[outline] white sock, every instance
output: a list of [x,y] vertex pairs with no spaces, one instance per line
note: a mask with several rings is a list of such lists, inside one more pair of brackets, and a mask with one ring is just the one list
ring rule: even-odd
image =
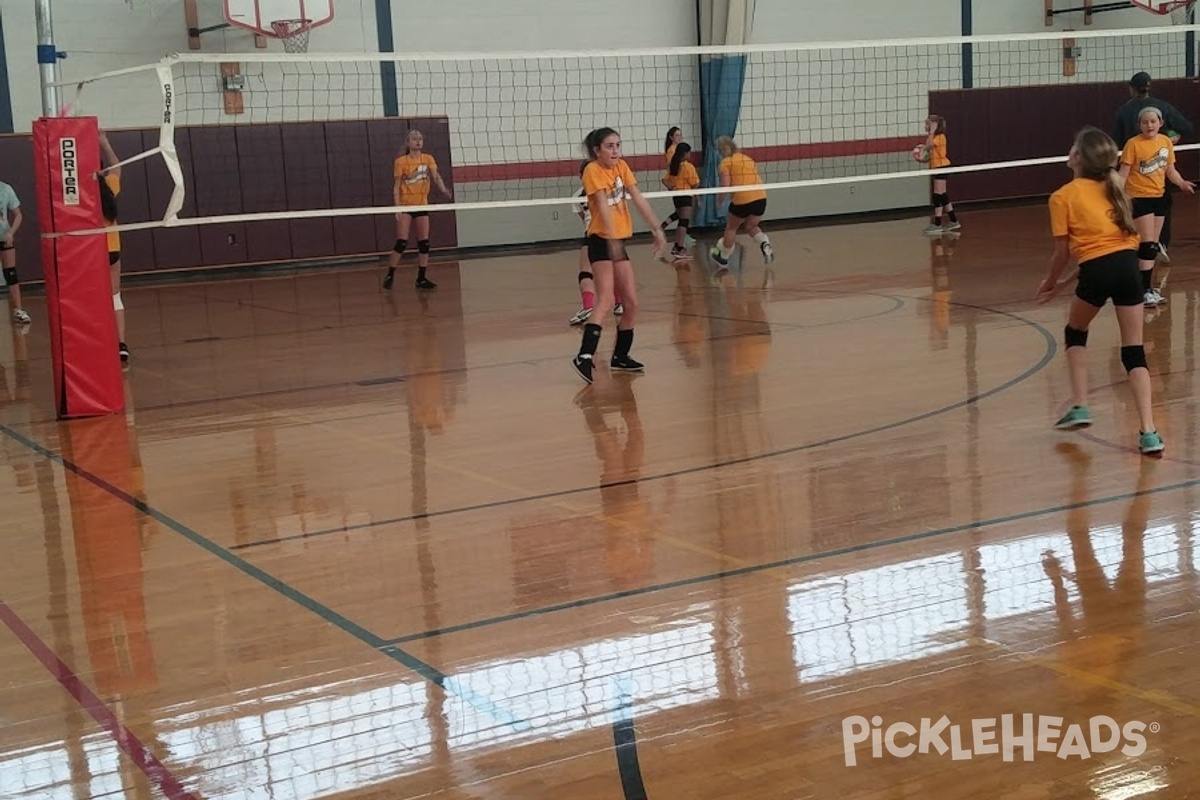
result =
[[760,245],[766,244],[770,244],[770,240],[764,232],[760,230],[758,233],[753,236],[754,241]]

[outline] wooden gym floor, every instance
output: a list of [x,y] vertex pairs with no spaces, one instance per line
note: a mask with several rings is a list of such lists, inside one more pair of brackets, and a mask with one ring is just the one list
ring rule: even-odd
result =
[[[1051,248],[1043,205],[965,212],[961,239],[927,241],[919,219],[776,231],[773,275],[753,251],[717,280],[702,250],[686,270],[650,261],[646,247],[634,248],[644,308],[633,353],[649,367],[640,378],[606,374],[587,390],[567,368],[579,336],[565,324],[577,306],[574,251],[434,264],[437,291],[417,296],[406,272],[392,293],[379,292],[377,267],[126,289],[132,352],[128,415],[59,425],[53,419],[44,304],[34,298],[32,330],[0,329],[0,797],[9,798],[771,798],[1181,798],[1200,795],[1196,518],[1200,484],[1196,395],[1197,205],[1180,201],[1168,304],[1146,325],[1159,425],[1169,447],[1161,460],[1141,458],[1110,310],[1091,333],[1094,428],[1064,435],[1050,429],[1068,396],[1060,340],[1066,299],[1038,308],[1031,301]],[[962,734],[948,753],[933,745],[905,757],[846,742],[855,725],[932,724],[945,716]],[[1046,752],[1019,746],[1010,760],[979,747],[971,725],[1008,714],[1037,726],[1062,718]],[[1084,757],[1055,749],[1099,716],[1144,732]]]

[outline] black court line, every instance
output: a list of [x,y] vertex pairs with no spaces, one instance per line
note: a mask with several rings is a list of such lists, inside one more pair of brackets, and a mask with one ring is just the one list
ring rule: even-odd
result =
[[378,651],[449,693],[463,698],[466,702],[495,720],[520,730],[527,730],[531,726],[527,721],[518,719],[487,698],[479,695],[430,664],[405,651],[396,644],[388,642],[295,588],[227,550],[184,524],[122,490],[72,461],[1,423],[0,433],[40,456],[55,463],[181,536],[249,577],[284,596],[360,642]]
[[388,640],[388,644],[403,644],[579,608],[742,576],[843,556],[863,553],[901,544],[905,544],[1081,509],[1200,486],[1200,477],[1162,486],[1074,503],[1053,506],[916,533],[757,564],[723,570],[715,572],[552,605],[401,636]]
[[399,524],[575,495],[634,484],[643,485],[658,481],[771,459],[842,443],[917,423],[979,402],[1019,384],[1041,371],[1052,361],[1057,351],[1055,337],[1042,325],[1010,312],[966,304],[952,304],[962,307],[1011,318],[1040,333],[1047,347],[1038,362],[1010,380],[989,390],[942,407],[900,420],[803,444],[752,455],[684,468],[634,479],[628,479],[609,483],[564,489],[411,515],[401,516],[290,536],[233,545],[230,550],[239,551],[301,540],[310,540],[388,525]]
[[619,775],[625,800],[648,800],[638,756],[635,726],[632,711],[633,705],[627,679],[616,681],[617,703],[612,727],[615,753]]

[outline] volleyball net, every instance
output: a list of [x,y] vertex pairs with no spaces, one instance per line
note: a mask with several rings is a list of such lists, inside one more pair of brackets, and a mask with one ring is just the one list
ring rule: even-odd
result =
[[[125,195],[144,193],[142,221],[123,211],[120,227],[394,214],[392,165],[410,129],[419,129],[453,197],[431,196],[427,211],[470,211],[569,206],[577,189],[582,141],[589,130],[608,125],[620,132],[624,155],[651,199],[672,195],[661,185],[666,131],[679,127],[704,180],[696,195],[717,195],[715,138],[729,134],[757,163],[767,191],[825,192],[825,198],[901,181],[916,198],[930,170],[913,159],[930,113],[947,118],[952,165],[935,174],[974,173],[976,182],[1009,171],[1060,164],[1076,130],[1088,123],[1109,130],[1132,73],[1151,73],[1155,88],[1194,73],[1193,25],[1018,35],[599,52],[344,54],[190,53],[170,56],[159,63],[70,82],[73,113],[99,115],[103,128],[141,129],[137,139],[126,135],[120,156],[129,163]],[[846,197],[821,207],[853,206]]]

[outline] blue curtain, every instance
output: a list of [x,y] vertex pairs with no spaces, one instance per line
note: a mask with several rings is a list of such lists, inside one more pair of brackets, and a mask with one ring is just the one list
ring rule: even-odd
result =
[[[710,187],[719,185],[717,171],[721,158],[716,149],[716,138],[723,136],[735,136],[739,119],[746,65],[746,56],[717,56],[703,59],[700,66],[701,118],[705,147],[702,186]],[[725,213],[717,209],[715,195],[703,195],[696,210],[694,223],[700,226],[724,225]]]

